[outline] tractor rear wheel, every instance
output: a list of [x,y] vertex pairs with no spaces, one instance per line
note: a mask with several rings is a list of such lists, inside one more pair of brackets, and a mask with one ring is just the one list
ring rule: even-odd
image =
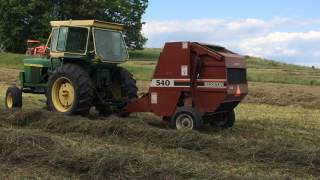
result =
[[235,120],[235,113],[233,109],[232,111],[228,112],[229,113],[222,114],[216,117],[213,117],[213,119],[211,119],[210,124],[215,127],[226,128],[230,128],[234,126]]
[[[118,69],[116,69],[112,75],[112,98],[121,101],[123,101],[125,105],[131,102],[137,98],[138,89],[136,84],[136,80],[134,79],[132,74],[127,70],[121,67],[118,67]],[[96,109],[98,110],[100,114],[104,115],[104,114],[108,115],[111,111],[106,107],[102,105],[96,105]],[[127,117],[131,114],[129,113],[119,111],[121,112],[117,114],[121,117]]]
[[[120,80],[121,94],[123,99],[126,99],[127,102],[124,103],[127,104],[133,101],[138,98],[137,92],[138,94],[138,89],[136,84],[136,80],[134,79],[132,74],[126,69],[122,68],[120,68],[119,71],[121,82]],[[127,117],[131,114],[126,112],[125,112],[121,112],[117,114],[121,117]]]
[[171,118],[170,126],[173,128],[180,130],[188,129],[192,130],[196,130],[201,128],[203,125],[202,119],[201,117],[195,109],[191,107],[179,107]]
[[82,115],[86,115],[89,113],[93,99],[94,94],[93,93],[93,86],[90,78],[88,74],[84,69],[77,65],[73,64],[65,64],[57,68],[49,78],[48,85],[47,95],[49,108],[53,111],[62,113],[68,115],[77,114]]
[[5,99],[5,109],[6,111],[10,111],[14,109],[15,108],[21,108],[22,106],[22,94],[21,90],[17,87],[16,86],[12,86],[7,89]]
[[118,71],[120,79],[119,79],[121,90],[121,94],[122,98],[127,98],[130,102],[138,97],[137,95],[138,89],[136,84],[136,80],[134,79],[132,74],[126,69],[120,67]]

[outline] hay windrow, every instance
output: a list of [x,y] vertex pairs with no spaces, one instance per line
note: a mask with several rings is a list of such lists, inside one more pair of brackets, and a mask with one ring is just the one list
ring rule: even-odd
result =
[[219,139],[210,138],[198,132],[192,131],[184,131],[184,132],[172,130],[168,130],[151,127],[145,122],[140,120],[124,119],[113,117],[107,119],[103,121],[99,120],[91,120],[81,117],[77,117],[63,116],[58,114],[54,114],[44,111],[36,111],[27,113],[19,112],[9,115],[6,121],[13,125],[22,126],[29,126],[35,128],[45,129],[52,132],[65,133],[69,133],[69,132],[86,134],[98,137],[106,137],[106,138],[114,136],[119,137],[129,142],[145,143],[151,145],[167,148],[182,148],[192,150],[199,150],[206,147],[217,146],[219,145]]
[[260,104],[266,104],[282,106],[287,106],[291,105],[298,106],[311,109],[320,109],[320,97],[319,90],[320,92],[320,87],[313,87],[301,85],[276,84],[272,83],[259,83],[255,82],[255,83],[251,82],[249,86],[249,95],[245,98],[244,102]]
[[[249,161],[267,164],[271,162],[286,165],[290,164],[307,169],[312,173],[319,174],[319,165],[320,151],[316,149],[308,149],[299,145],[293,141],[271,140],[273,139],[263,141],[250,139],[242,145],[236,140],[227,140],[217,136],[208,135],[192,131],[187,131],[183,132],[179,131],[155,128],[140,120],[122,119],[114,117],[108,118],[103,121],[99,120],[91,120],[81,117],[74,117],[64,116],[43,111],[36,111],[27,113],[19,112],[12,114],[6,118],[6,122],[19,126],[28,126],[34,128],[45,129],[50,132],[61,133],[79,133],[98,137],[107,138],[111,141],[115,141],[122,140],[126,143],[140,143],[163,148],[171,148],[169,149],[180,148],[196,151],[206,157],[213,161],[218,161],[222,159],[228,160],[232,160],[236,157],[240,161]],[[81,163],[83,161],[77,160]]]
[[33,159],[37,159],[41,157],[46,156],[48,151],[53,151],[54,149],[58,149],[61,147],[55,147],[59,145],[57,144],[49,137],[43,136],[39,134],[31,135],[27,133],[21,132],[18,133],[10,130],[1,130],[0,133],[0,141],[1,157],[13,162],[19,163]]
[[257,142],[252,140],[247,143],[247,147],[238,148],[235,152],[237,152],[239,156],[250,159],[257,162],[266,164],[273,163],[278,163],[282,165],[286,165],[292,167],[300,168],[304,168],[315,174],[320,175],[320,164],[318,163],[320,159],[320,148],[314,149],[309,149],[306,147],[301,146],[294,142],[281,140],[260,141],[256,146],[251,145]]
[[68,148],[60,143],[58,139],[50,137],[46,133],[16,130],[1,129],[0,134],[0,146],[1,150],[0,157],[3,161],[20,164],[27,163],[33,163],[39,165],[45,165],[57,168],[67,169],[68,171],[80,173],[84,177],[98,179],[120,178],[121,179],[149,179],[153,178],[160,179],[166,179],[207,178],[220,178],[225,176],[211,169],[200,169],[187,163],[181,162],[170,161],[156,156],[144,155],[135,152],[123,151],[119,151],[119,149],[103,149],[96,151],[80,152]]

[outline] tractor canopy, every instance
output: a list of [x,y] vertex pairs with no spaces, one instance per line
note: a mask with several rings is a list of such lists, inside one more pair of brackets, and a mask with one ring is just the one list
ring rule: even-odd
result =
[[122,33],[123,25],[119,24],[100,21],[94,20],[70,20],[68,21],[51,21],[52,31],[48,43],[49,48],[50,46],[50,56],[53,57],[64,58],[62,57],[79,56],[90,56],[94,55],[94,59],[98,59],[103,62],[107,62],[118,63],[122,62],[128,59],[128,54],[125,42]]

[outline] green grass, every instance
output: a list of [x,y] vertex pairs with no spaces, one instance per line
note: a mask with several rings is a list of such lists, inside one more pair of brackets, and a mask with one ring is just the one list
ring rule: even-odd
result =
[[140,50],[130,51],[129,55],[130,53],[130,59],[132,60],[136,60],[153,61],[157,61],[161,52],[161,49],[159,48],[152,48],[148,49]]
[[156,63],[155,62],[143,61],[130,61],[120,65],[123,67],[127,69],[132,73],[135,75],[135,79],[138,80],[147,81],[151,79],[153,74]]
[[245,56],[249,68],[254,68],[259,69],[263,68],[263,69],[267,68],[276,69],[282,69],[284,68],[290,70],[288,69],[297,70],[308,70],[313,69],[309,67],[296,65],[290,64],[285,63],[277,61],[265,59],[254,57],[249,56]]
[[[248,65],[248,80],[252,82],[268,82],[273,83],[292,84],[311,85],[320,86],[320,69],[313,69],[308,67],[288,64],[280,62],[258,58],[246,56],[246,60]],[[156,62],[162,49],[146,49],[144,50],[138,50],[130,52],[130,61],[122,65],[134,74],[135,74],[137,80],[148,80],[152,77]],[[26,56],[22,55],[7,53],[9,54],[0,54],[0,66],[3,67],[10,68],[21,69],[23,66],[21,62]]]
[[274,83],[293,84],[310,85],[314,85],[319,86],[320,84],[320,71],[318,70],[314,70],[310,68],[309,69],[299,70],[288,69],[284,66],[281,70],[281,68],[268,69],[256,68],[248,68],[248,80],[254,82],[270,82]]
[[26,58],[28,56],[18,54],[8,53],[0,53],[0,66],[3,67],[17,69],[22,69],[23,67],[23,65],[22,60]]

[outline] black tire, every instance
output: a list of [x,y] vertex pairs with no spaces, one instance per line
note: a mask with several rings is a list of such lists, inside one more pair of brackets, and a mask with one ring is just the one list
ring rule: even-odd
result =
[[134,79],[132,74],[127,70],[121,67],[120,66],[118,70],[120,81],[122,97],[124,98],[128,98],[130,100],[136,99],[138,96],[137,97],[138,89],[136,84],[136,80]]
[[[79,65],[68,63],[69,64],[64,64],[56,69],[50,77],[49,76],[47,95],[48,101],[48,105],[51,111],[60,112],[67,115],[71,115],[76,114],[84,116],[88,114],[92,105],[93,97],[94,99],[93,85],[89,76],[87,72],[81,67]],[[68,78],[73,86],[74,90],[74,99],[73,103],[68,110],[69,111],[63,112],[59,111],[55,106],[52,99],[52,89],[55,81],[62,77]]]
[[[121,92],[119,99],[115,98],[116,99],[122,101],[123,101],[124,106],[137,98],[138,89],[136,84],[136,80],[134,79],[132,74],[127,70],[121,67],[117,67],[112,74],[112,84],[115,85],[115,84],[120,86]],[[112,112],[108,106],[101,104],[96,104],[95,106],[100,115],[107,116],[111,114]],[[131,114],[127,112],[122,112],[120,109],[120,111],[117,115],[121,117],[127,117]]]
[[190,107],[179,107],[171,118],[170,127],[176,129],[180,130],[185,129],[198,130],[203,126],[203,122],[202,118],[199,114],[194,108]]
[[98,111],[100,116],[108,116],[112,114],[112,111],[109,106],[101,105],[95,105],[96,110]]
[[15,86],[12,86],[7,89],[5,99],[5,109],[6,111],[10,111],[16,108],[21,108],[22,106],[22,92],[19,88]]
[[[138,89],[136,83],[136,81],[133,76],[128,70],[121,67],[117,67],[119,68],[114,72],[112,76],[113,78],[113,82],[117,82],[120,83],[122,100],[123,99],[126,99],[126,102],[124,102],[124,106],[125,105],[133,101],[138,98],[137,92],[138,94]],[[127,117],[131,114],[127,112],[122,112],[120,111],[117,115],[121,117]]]
[[214,117],[213,118],[210,122],[211,125],[215,127],[224,128],[224,129],[233,127],[235,123],[235,114],[234,110],[233,110],[229,112],[224,114],[221,114],[218,118]]

